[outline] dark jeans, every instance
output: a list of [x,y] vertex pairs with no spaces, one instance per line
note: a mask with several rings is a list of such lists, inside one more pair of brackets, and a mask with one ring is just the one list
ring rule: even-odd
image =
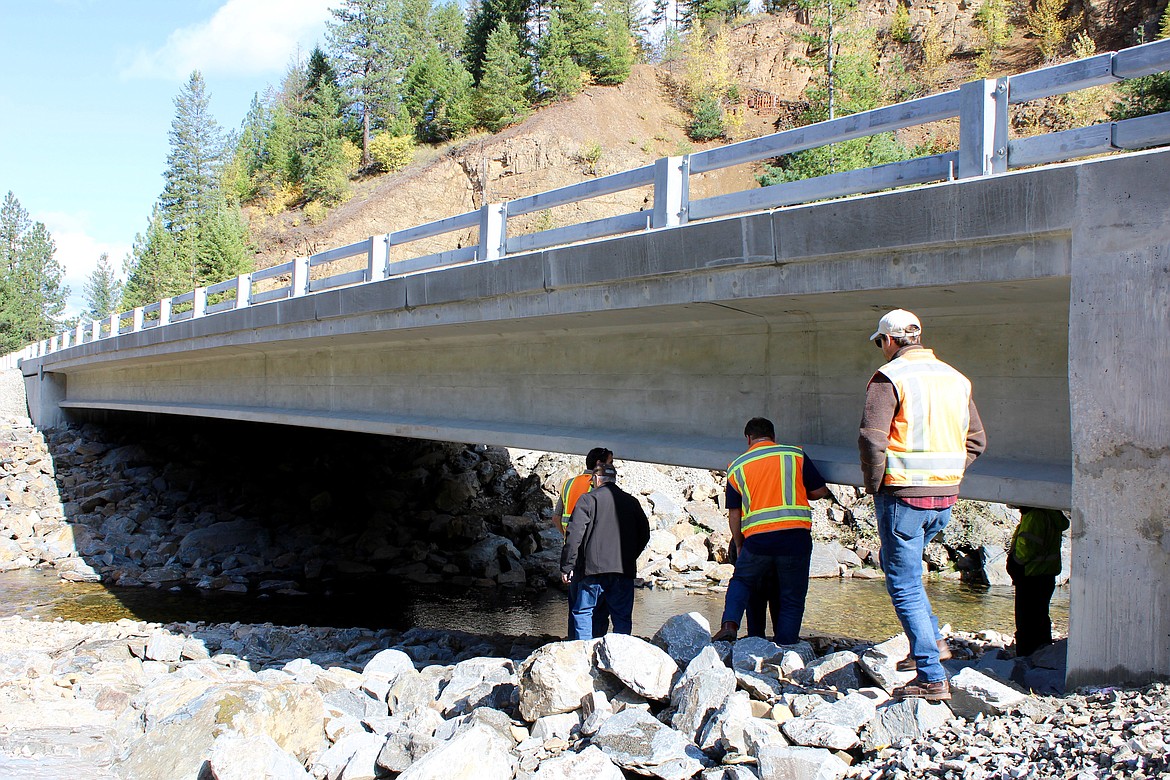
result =
[[[751,592],[746,609],[747,636],[765,637],[766,633],[768,613],[771,613],[773,632],[773,640],[777,640],[781,611],[779,597],[774,574],[768,569],[759,588]],[[734,565],[737,561],[738,555],[734,540],[728,546],[727,561]]]
[[577,640],[587,640],[603,634],[593,634],[595,612],[599,606],[608,611],[615,633],[630,634],[632,630],[632,612],[634,596],[634,583],[633,578],[618,574],[603,574],[583,577],[576,583],[570,615]]
[[1009,554],[1007,569],[1013,580],[1015,596],[1016,654],[1018,658],[1028,656],[1045,646],[1052,644],[1052,626],[1049,612],[1050,602],[1055,589],[1056,575],[1040,575],[1028,576],[1023,573],[1023,567],[1015,563]]
[[808,587],[808,579],[811,554],[788,556],[753,555],[745,548],[738,557],[734,574],[728,588],[722,621],[740,624],[753,594],[765,592],[765,578],[770,573],[775,577],[774,583],[769,589],[779,604],[779,615],[773,614],[773,623],[776,633],[775,641],[779,644],[793,644],[798,641]]
[[[609,630],[610,618],[609,609],[606,603],[603,601],[594,605],[592,616],[592,637],[601,637]],[[577,599],[578,583],[574,580],[568,585],[568,599],[567,640],[574,640],[578,639],[573,612],[573,606]]]

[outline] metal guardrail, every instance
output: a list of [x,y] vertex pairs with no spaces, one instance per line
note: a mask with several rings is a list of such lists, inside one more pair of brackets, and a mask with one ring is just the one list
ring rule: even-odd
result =
[[[916,184],[993,175],[1017,168],[1170,143],[1170,112],[1017,139],[1009,138],[1009,106],[1170,70],[1170,38],[1111,53],[1105,53],[1008,77],[970,82],[954,90],[687,155],[660,159],[652,164],[471,211],[300,258],[76,327],[0,359],[4,367],[75,345],[218,313],[349,285],[366,283],[470,263],[501,260],[510,255],[640,231],[675,227],[692,220],[707,219]],[[689,198],[689,176],[850,140],[953,118],[959,119],[959,151],[695,200]],[[508,219],[642,187],[653,187],[652,209],[508,237]],[[477,245],[390,262],[390,248],[469,229],[478,229]],[[335,262],[365,256],[365,267],[328,276],[319,273]],[[258,282],[288,278],[288,284],[261,291],[253,289]],[[310,270],[321,269],[313,280]]]

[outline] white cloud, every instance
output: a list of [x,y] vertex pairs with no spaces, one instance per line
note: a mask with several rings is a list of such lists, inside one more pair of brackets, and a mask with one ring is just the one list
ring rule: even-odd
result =
[[70,287],[65,316],[71,317],[85,310],[86,306],[84,287],[88,278],[96,268],[100,255],[104,252],[108,253],[110,264],[120,277],[122,260],[131,249],[131,245],[102,242],[91,236],[87,216],[60,212],[34,214],[34,218],[45,223],[57,247],[55,257],[63,269],[63,282]]
[[197,68],[205,75],[237,76],[283,71],[299,44],[305,51],[324,36],[325,22],[331,17],[328,9],[339,0],[227,0],[209,20],[178,29],[171,33],[163,45],[152,51],[139,51],[122,72],[123,77],[142,78],[184,79]]

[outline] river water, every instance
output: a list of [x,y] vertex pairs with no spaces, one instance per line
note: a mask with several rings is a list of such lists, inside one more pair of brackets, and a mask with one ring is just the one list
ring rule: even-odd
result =
[[[416,626],[488,634],[564,635],[566,619],[566,599],[560,591],[531,592],[519,590],[461,589],[403,584],[385,580],[367,580],[334,586],[331,593],[301,596],[262,596],[176,592],[146,588],[122,588],[63,582],[51,571],[24,570],[0,573],[0,618],[11,615],[90,622],[114,621],[124,618],[157,622],[206,621],[404,629]],[[816,579],[811,581],[802,632],[882,641],[900,631],[882,580]],[[992,630],[1013,634],[1013,591],[1008,587],[985,588],[944,581],[927,581],[927,591],[940,621],[962,631]],[[717,628],[723,605],[723,594],[641,589],[636,592],[634,634],[650,637],[668,617],[697,610]],[[1058,588],[1050,609],[1056,631],[1067,633],[1069,589]]]

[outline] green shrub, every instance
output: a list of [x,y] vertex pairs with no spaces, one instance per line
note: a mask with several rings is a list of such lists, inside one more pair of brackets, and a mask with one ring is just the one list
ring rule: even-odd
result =
[[361,166],[362,156],[362,152],[360,147],[352,141],[347,138],[342,140],[342,153],[346,163],[347,173],[351,175],[356,172]]
[[718,102],[712,96],[704,96],[699,101],[695,108],[692,121],[687,130],[688,135],[692,140],[700,142],[723,137],[725,132],[722,110]]
[[317,225],[324,221],[328,213],[329,209],[321,201],[314,200],[305,205],[304,212],[306,219],[313,225]]
[[370,153],[372,161],[384,172],[394,172],[402,169],[413,161],[414,153],[414,140],[410,135],[394,136],[387,133],[383,133],[374,138],[370,143]]
[[893,16],[890,29],[890,35],[893,40],[901,44],[909,44],[912,40],[909,9],[904,5],[898,2]]

